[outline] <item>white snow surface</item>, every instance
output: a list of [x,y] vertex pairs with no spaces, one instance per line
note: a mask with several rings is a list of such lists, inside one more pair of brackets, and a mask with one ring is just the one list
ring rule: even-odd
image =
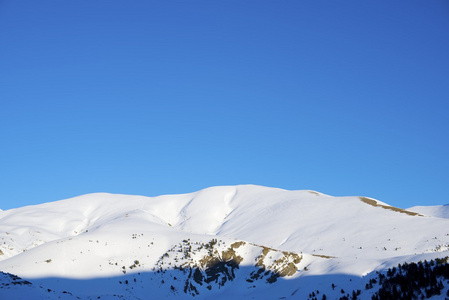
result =
[[[213,187],[189,194],[152,197],[95,193],[54,202],[8,210],[0,212],[0,271],[11,273],[31,282],[32,285],[14,285],[0,289],[0,298],[19,299],[75,299],[79,297],[83,299],[130,299],[193,298],[190,294],[182,292],[184,282],[180,282],[177,267],[184,258],[180,256],[184,248],[192,247],[191,262],[200,262],[207,250],[201,246],[216,238],[218,253],[227,249],[235,242],[245,242],[234,252],[243,259],[233,279],[223,286],[208,288],[203,284],[197,284],[198,293],[196,298],[237,299],[303,299],[313,290],[327,291],[328,299],[333,299],[330,284],[335,283],[349,289],[354,288],[373,273],[401,263],[449,256],[449,217],[447,206],[429,207],[416,207],[409,209],[422,215],[417,215],[393,208],[382,202],[373,199],[357,197],[335,197],[308,190],[292,191],[251,185]],[[240,276],[247,278],[255,270],[254,262],[267,253],[264,262],[267,266],[288,253],[297,253],[302,260],[294,265],[298,270],[272,284],[239,280]],[[336,290],[335,298],[341,297]]]
[[447,205],[427,206],[415,206],[408,209],[408,210],[413,211],[419,213],[423,215],[441,218],[444,218],[449,219],[449,204],[445,204]]

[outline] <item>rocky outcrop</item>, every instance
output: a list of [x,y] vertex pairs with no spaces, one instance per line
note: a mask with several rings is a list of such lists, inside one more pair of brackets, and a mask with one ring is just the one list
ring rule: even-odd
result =
[[[206,243],[194,242],[186,240],[172,248],[161,256],[157,264],[157,272],[162,277],[167,276],[165,272],[169,269],[178,269],[182,275],[175,277],[182,285],[181,289],[184,293],[194,295],[199,295],[204,287],[208,290],[219,289],[235,279],[237,275],[237,271],[244,263],[246,271],[238,275],[252,287],[258,281],[263,281],[271,284],[276,282],[279,277],[287,277],[295,275],[298,271],[302,256],[293,252],[282,251],[242,241],[236,241],[229,245],[220,240],[213,239]],[[259,250],[259,255],[251,262],[242,254],[249,251],[255,253]],[[179,288],[172,286],[172,290],[180,290]]]

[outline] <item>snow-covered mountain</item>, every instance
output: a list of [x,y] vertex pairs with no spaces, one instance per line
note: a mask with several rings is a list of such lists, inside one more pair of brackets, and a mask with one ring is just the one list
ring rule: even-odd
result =
[[419,213],[423,215],[441,218],[445,218],[449,219],[449,204],[445,204],[447,205],[427,206],[415,206],[408,209],[408,210]]
[[90,194],[55,202],[4,211],[0,211],[0,272],[0,298],[17,299],[133,299],[191,298],[242,299],[294,299],[321,298],[325,293],[327,299],[338,299],[353,290],[361,290],[359,298],[370,299],[377,289],[364,289],[366,283],[376,276],[376,271],[383,272],[399,263],[440,258],[449,256],[449,219],[434,217],[423,209],[402,210],[373,199],[364,197],[333,197],[313,191],[292,191],[251,185],[214,187],[188,194],[151,197],[105,194]]

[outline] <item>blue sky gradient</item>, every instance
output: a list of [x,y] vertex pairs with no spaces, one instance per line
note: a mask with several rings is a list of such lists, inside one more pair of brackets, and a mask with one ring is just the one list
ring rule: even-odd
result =
[[448,203],[449,171],[449,1],[388,0],[306,1],[134,1],[102,0],[60,1],[0,0],[0,208],[5,209],[57,200],[92,192],[108,192],[151,196],[191,192],[213,185],[257,184],[288,189],[310,189],[337,196],[348,195],[369,196],[399,207]]

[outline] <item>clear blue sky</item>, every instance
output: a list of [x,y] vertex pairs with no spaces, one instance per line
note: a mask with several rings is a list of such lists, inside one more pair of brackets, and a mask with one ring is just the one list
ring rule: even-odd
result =
[[246,1],[146,1],[90,0],[70,1],[0,0],[0,208],[5,209],[57,200],[92,192],[109,192],[151,196],[191,192],[214,185],[254,184],[291,189],[310,189],[337,196],[350,195],[370,196],[399,207],[449,203],[449,0],[439,0]]

